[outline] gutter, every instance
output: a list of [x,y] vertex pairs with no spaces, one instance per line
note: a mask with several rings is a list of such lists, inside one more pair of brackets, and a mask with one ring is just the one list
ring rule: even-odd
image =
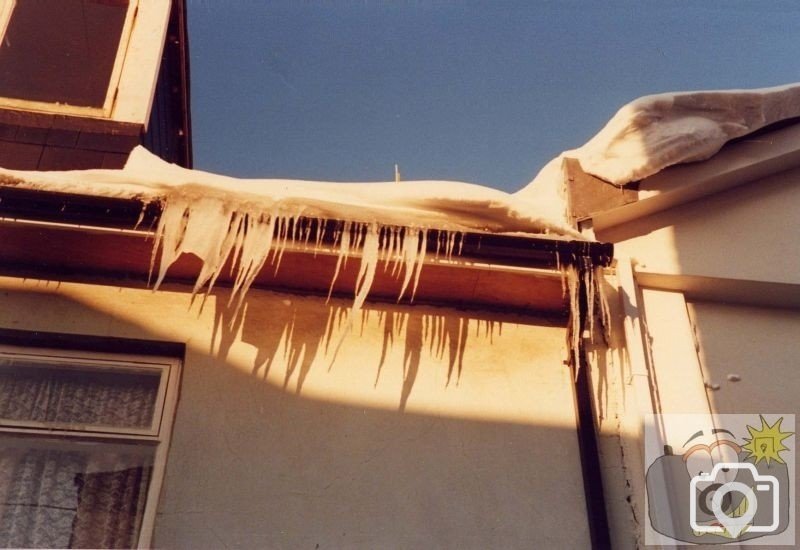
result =
[[[137,230],[153,234],[162,211],[161,205],[156,202],[146,203],[136,199],[109,198],[8,187],[0,187],[0,218],[62,224],[75,227],[88,226],[113,230]],[[461,232],[462,239],[456,246],[461,256],[491,264],[546,269],[557,269],[561,266],[568,265],[586,264],[587,260],[594,266],[606,267],[611,264],[613,257],[613,244],[545,236],[540,237],[472,232]],[[429,229],[427,245],[429,253],[436,252],[440,237],[444,239],[444,232],[436,229]],[[342,220],[327,220],[324,244],[333,244],[333,231]],[[312,218],[301,218],[300,223],[311,227],[312,231],[316,229],[320,221]]]

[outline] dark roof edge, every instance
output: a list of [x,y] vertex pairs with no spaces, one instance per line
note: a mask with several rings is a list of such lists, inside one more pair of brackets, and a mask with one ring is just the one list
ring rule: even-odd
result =
[[[160,203],[155,202],[147,203],[134,199],[110,198],[7,187],[0,187],[0,217],[4,218],[79,226],[89,226],[98,228],[152,231],[156,226],[162,211]],[[454,248],[460,255],[494,264],[523,267],[554,269],[562,265],[579,265],[609,266],[613,258],[613,245],[609,243],[558,238],[546,235],[538,236],[496,234],[472,232],[459,232]],[[428,251],[445,250],[447,231],[431,229],[428,233]],[[342,220],[328,220],[325,233],[327,237],[324,241],[332,240],[334,229],[341,224]],[[319,220],[311,218],[300,218],[299,222],[315,233],[319,228]]]
[[188,25],[187,4],[186,0],[175,0],[175,8],[178,12],[178,27],[180,46],[180,64],[182,93],[181,96],[182,102],[183,128],[185,137],[184,141],[185,168],[193,168],[193,151],[192,134],[191,111],[191,92],[189,42]]

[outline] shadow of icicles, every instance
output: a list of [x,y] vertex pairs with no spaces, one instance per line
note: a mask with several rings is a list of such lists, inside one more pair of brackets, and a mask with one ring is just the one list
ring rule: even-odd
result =
[[[312,369],[331,369],[343,361],[337,359],[339,344],[359,345],[366,329],[377,321],[381,343],[376,365],[373,387],[377,388],[393,350],[402,344],[402,384],[400,388],[399,410],[404,411],[426,356],[446,365],[445,386],[458,385],[463,373],[466,345],[471,328],[473,334],[487,339],[490,345],[495,330],[502,329],[502,322],[466,317],[461,311],[369,304],[360,312],[360,323],[348,323],[348,317],[353,314],[350,307],[334,301],[312,309],[297,299],[278,300],[267,312],[251,306],[246,298],[241,314],[234,318],[234,307],[225,307],[226,299],[217,299],[212,353],[225,360],[237,339],[256,348],[256,355],[250,374],[265,381],[277,364],[283,373],[282,385],[285,392],[289,390],[291,382],[295,381],[294,392],[300,394]],[[378,346],[365,342],[364,346]]]

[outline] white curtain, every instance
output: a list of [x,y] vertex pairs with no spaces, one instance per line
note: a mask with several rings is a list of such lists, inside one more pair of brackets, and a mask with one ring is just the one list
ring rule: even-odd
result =
[[122,371],[114,372],[85,369],[65,369],[20,362],[10,363],[0,361],[0,418],[12,420],[42,422],[60,422],[119,427],[149,427],[152,421],[159,381],[159,375],[146,375]]
[[[102,445],[90,452],[52,448],[25,448],[19,439],[8,445],[8,437],[0,441],[4,447],[0,452],[0,493],[3,497],[0,506],[0,546],[7,548],[129,548],[136,545],[151,472],[151,459],[145,455],[127,455],[104,451]],[[58,446],[70,446],[59,442]]]
[[[71,437],[58,439],[8,434],[0,437],[0,548],[129,548],[136,545],[152,469],[153,448],[114,443],[92,442]],[[126,373],[102,372],[87,370],[65,370],[49,367],[9,364],[0,363],[0,418],[20,421],[77,423],[121,427],[143,427],[151,425],[158,387],[158,378]]]

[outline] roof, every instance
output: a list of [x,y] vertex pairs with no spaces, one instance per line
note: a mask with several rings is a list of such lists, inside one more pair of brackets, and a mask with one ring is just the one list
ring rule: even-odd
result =
[[[417,301],[457,303],[469,307],[519,309],[565,314],[567,301],[558,267],[576,264],[607,265],[613,256],[611,246],[585,240],[565,223],[548,218],[545,206],[517,199],[500,191],[460,182],[341,183],[276,180],[240,180],[170,165],[141,148],[134,151],[125,169],[58,172],[0,171],[0,214],[6,218],[0,254],[2,263],[18,273],[49,272],[61,276],[127,278],[142,282],[149,277],[152,258],[159,259],[158,275],[167,275],[167,281],[197,282],[196,290],[210,280],[244,290],[251,285],[317,292],[352,292],[353,287],[362,289],[361,296],[392,298],[416,294]],[[377,263],[394,266],[389,270],[376,269]],[[371,280],[364,288],[360,282],[366,273]],[[360,257],[356,262],[341,262],[352,255]],[[419,272],[426,265],[421,283]]]

